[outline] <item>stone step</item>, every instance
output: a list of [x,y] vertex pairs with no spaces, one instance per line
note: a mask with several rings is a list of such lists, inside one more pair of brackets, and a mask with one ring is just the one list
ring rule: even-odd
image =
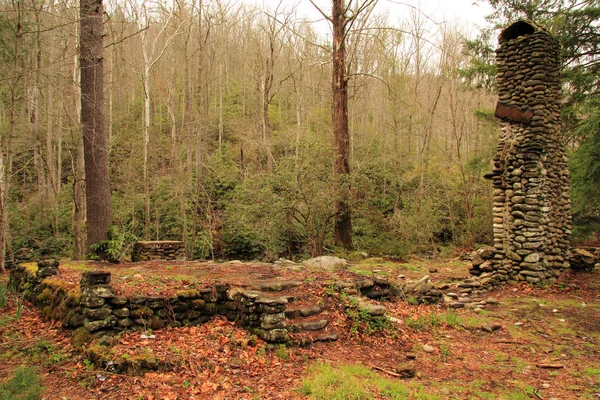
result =
[[303,317],[308,317],[320,314],[323,310],[323,308],[317,305],[309,306],[295,308],[289,308],[285,310],[285,316],[289,319],[293,319]]
[[319,319],[311,318],[313,319],[308,319],[288,324],[288,330],[292,332],[307,331],[316,331],[324,329],[329,324],[329,320],[323,319]]
[[337,341],[339,337],[336,332],[328,332],[324,333],[320,332],[302,332],[294,334],[292,339],[295,344],[302,346],[311,345],[315,343],[322,342],[326,343],[329,342]]
[[252,287],[257,290],[271,292],[278,292],[294,288],[301,285],[303,282],[299,281],[285,280],[274,280],[270,281],[262,281],[254,283]]

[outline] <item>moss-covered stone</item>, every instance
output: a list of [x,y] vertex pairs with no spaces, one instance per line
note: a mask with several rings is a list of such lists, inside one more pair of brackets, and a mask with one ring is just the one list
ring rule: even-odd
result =
[[128,301],[127,297],[119,295],[117,295],[110,299],[110,303],[114,305],[120,306],[125,305],[129,302]]
[[113,327],[117,324],[118,320],[116,316],[111,315],[103,320],[92,321],[88,319],[84,319],[83,324],[88,331],[93,332],[106,328]]
[[145,303],[146,301],[146,296],[136,294],[132,296],[131,297],[129,300],[131,304],[137,305],[141,305]]
[[151,317],[154,313],[154,311],[148,307],[144,306],[135,309],[130,312],[131,317],[135,319],[140,318],[147,319]]
[[190,302],[190,307],[194,310],[199,310],[205,307],[206,303],[206,301],[202,299],[195,299]]
[[120,318],[130,317],[130,310],[127,308],[118,308],[120,309],[115,309],[113,310],[113,314]]
[[256,329],[255,332],[259,337],[268,342],[276,343],[280,343],[288,341],[289,337],[288,332],[284,329],[271,329],[273,330]]
[[112,309],[107,307],[100,307],[102,308],[92,309],[85,309],[84,313],[86,317],[92,320],[102,320],[106,318],[112,313]]
[[217,312],[217,308],[215,303],[207,303],[203,309],[201,311],[202,314],[205,315],[215,315]]
[[47,287],[36,297],[37,302],[41,304],[50,304],[55,301],[55,293],[51,288]]
[[70,309],[66,304],[64,301],[63,302],[53,309],[52,313],[51,314],[51,319],[56,320],[64,320],[65,318],[68,314],[70,310]]
[[183,290],[176,292],[176,296],[181,300],[189,300],[196,299],[200,298],[200,293],[199,291],[194,289],[189,289],[191,290]]
[[129,318],[122,318],[118,320],[118,327],[125,329],[130,327],[133,325],[133,321]]
[[153,309],[157,309],[164,308],[165,306],[166,301],[164,297],[152,296],[154,297],[148,297],[146,301],[146,305],[151,308]]
[[68,311],[63,323],[63,327],[68,328],[80,328],[83,324],[84,317],[81,309],[76,308]]
[[72,332],[72,343],[74,347],[81,347],[88,344],[92,340],[92,336],[88,330],[83,327],[80,327]]
[[163,329],[165,326],[165,322],[161,319],[155,316],[154,316],[150,318],[148,322],[148,326],[150,329],[157,330]]
[[81,297],[81,304],[86,307],[89,308],[97,308],[103,306],[105,303],[105,299],[103,298],[90,293],[84,293]]
[[38,270],[38,266],[37,263],[33,262],[28,262],[30,263],[24,263],[20,264],[28,274],[34,276],[36,275]]
[[76,287],[71,289],[67,292],[67,294],[65,300],[65,304],[69,307],[75,307],[79,305],[81,298],[81,293],[80,288]]

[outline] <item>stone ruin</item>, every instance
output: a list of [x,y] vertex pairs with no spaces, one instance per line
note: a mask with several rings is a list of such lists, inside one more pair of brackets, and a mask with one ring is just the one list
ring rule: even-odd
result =
[[499,36],[500,46],[497,50],[497,74],[498,100],[495,115],[500,121],[501,135],[493,163],[493,172],[485,176],[493,182],[493,226],[494,248],[480,252],[480,257],[471,270],[472,275],[487,276],[495,285],[512,281],[542,282],[559,275],[560,271],[569,266],[568,257],[571,229],[571,203],[569,195],[569,180],[568,161],[563,146],[560,128],[561,85],[560,78],[560,47],[558,41],[548,33],[531,22],[519,21],[506,28]]
[[132,251],[132,262],[160,260],[185,260],[185,246],[183,241],[139,241],[134,244]]

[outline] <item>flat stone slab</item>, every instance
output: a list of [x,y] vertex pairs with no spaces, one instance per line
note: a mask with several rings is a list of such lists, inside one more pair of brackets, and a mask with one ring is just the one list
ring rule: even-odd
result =
[[338,337],[337,333],[330,333],[321,335],[312,338],[312,342],[328,342],[337,341]]
[[301,285],[303,282],[299,281],[289,280],[276,280],[274,281],[263,281],[255,283],[252,285],[255,289],[264,291],[277,292],[286,290],[294,288]]
[[296,325],[300,330],[309,331],[314,331],[319,330],[324,328],[328,325],[329,321],[324,319],[320,319],[322,320],[307,321],[303,321],[296,324]]
[[366,311],[369,315],[374,316],[380,316],[384,315],[386,311],[387,311],[385,306],[381,305],[375,305],[368,303],[363,302],[359,303],[359,308]]

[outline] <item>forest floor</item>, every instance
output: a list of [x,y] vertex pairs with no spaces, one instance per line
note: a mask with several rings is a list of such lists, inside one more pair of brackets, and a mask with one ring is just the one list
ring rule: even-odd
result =
[[[451,309],[444,305],[412,305],[400,298],[384,303],[392,320],[386,326],[372,326],[345,308],[343,296],[331,290],[331,282],[354,274],[385,275],[392,279],[415,279],[429,273],[434,282],[452,282],[467,275],[468,263],[456,260],[415,260],[401,263],[373,259],[354,264],[342,271],[326,272],[306,268],[244,263],[142,263],[113,266],[101,265],[113,271],[113,286],[117,292],[167,295],[178,289],[223,280],[239,284],[276,278],[304,281],[304,300],[319,301],[339,337],[338,341],[301,346],[268,344],[220,316],[198,327],[169,328],[153,332],[154,339],[143,339],[139,332],[123,333],[109,351],[121,355],[149,354],[162,362],[163,369],[134,376],[117,374],[109,367],[97,369],[71,344],[71,332],[61,328],[60,323],[46,320],[27,302],[21,303],[15,293],[5,293],[0,316],[0,399],[19,398],[2,395],[19,384],[13,377],[20,367],[36,367],[35,377],[28,387],[39,386],[45,399],[383,399],[600,399],[600,271],[574,273],[568,271],[554,284],[542,287],[511,285],[489,293],[485,310]],[[61,277],[75,283],[83,270],[98,267],[93,264],[61,263]],[[398,378],[397,365],[407,363],[407,357],[415,357],[416,377],[407,379]],[[0,287],[5,286],[8,276],[0,276]]]

